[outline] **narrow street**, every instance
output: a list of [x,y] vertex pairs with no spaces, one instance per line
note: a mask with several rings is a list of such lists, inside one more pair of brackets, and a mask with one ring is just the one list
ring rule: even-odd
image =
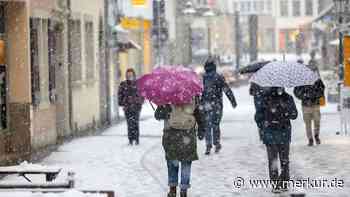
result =
[[[145,104],[141,126],[141,146],[127,146],[126,129],[126,124],[124,123],[109,129],[101,135],[81,138],[64,145],[44,160],[42,164],[59,166],[76,171],[77,189],[114,189],[118,197],[165,196],[167,189],[167,174],[161,142],[161,135],[162,123],[155,121],[152,117],[152,109]],[[192,187],[190,193],[192,197],[253,196],[271,196],[270,189],[251,189],[248,184],[240,190],[233,188],[233,183],[236,177],[241,177],[247,180],[265,179],[268,177],[267,168],[267,161],[265,147],[259,142],[257,132],[253,118],[254,110],[251,99],[248,95],[248,87],[234,89],[239,105],[234,111],[227,102],[222,127],[223,137],[223,151],[219,154],[213,154],[209,156],[204,156],[204,142],[199,142],[199,150],[200,160],[193,164]],[[323,109],[322,145],[318,147],[306,147],[303,123],[301,117],[293,123],[293,132],[291,154],[291,176],[295,179],[341,179],[345,181],[345,188],[320,189],[296,189],[292,191],[305,192],[310,196],[345,196],[350,192],[349,181],[350,162],[347,157],[350,153],[350,145],[348,137],[334,135],[339,127],[339,118],[335,111],[335,106],[331,105]],[[19,179],[14,177],[10,179]]]

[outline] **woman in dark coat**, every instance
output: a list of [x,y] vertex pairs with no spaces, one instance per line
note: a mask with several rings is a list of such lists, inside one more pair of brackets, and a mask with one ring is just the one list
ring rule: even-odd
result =
[[119,105],[122,106],[124,111],[127,123],[129,144],[133,145],[134,140],[136,145],[140,144],[139,143],[139,124],[140,114],[144,100],[138,93],[136,83],[136,75],[134,70],[132,69],[128,69],[126,73],[126,80],[121,83],[119,89],[118,93],[118,97]]
[[[283,88],[270,88],[265,90],[263,99],[261,103],[257,103],[257,109],[255,119],[259,127],[263,131],[262,136],[263,142],[266,146],[268,156],[269,174],[270,178],[273,182],[277,183],[277,187],[273,188],[273,192],[279,193],[288,189],[286,183],[290,180],[289,169],[289,150],[291,139],[291,120],[296,120],[298,113],[293,97],[286,93]],[[281,172],[279,173],[276,163],[278,159],[280,160]]]
[[[169,125],[169,120],[172,109],[170,105],[163,105],[165,106],[160,106],[156,109],[155,116],[156,120],[164,120],[164,127],[163,132],[162,143],[165,153],[165,157],[167,162],[168,172],[168,180],[169,190],[168,197],[176,197],[177,188],[178,184],[178,179],[179,169],[181,165],[180,197],[187,197],[187,191],[190,187],[191,168],[192,162],[198,160],[197,148],[196,131],[196,126],[188,130],[182,130],[171,128]],[[196,103],[196,107],[193,115],[195,117],[197,124],[201,118],[198,105]]]

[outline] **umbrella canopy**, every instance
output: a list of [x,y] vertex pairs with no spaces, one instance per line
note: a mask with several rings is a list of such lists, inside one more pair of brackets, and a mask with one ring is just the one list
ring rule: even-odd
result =
[[241,74],[245,74],[254,73],[261,69],[263,67],[267,64],[271,62],[269,61],[261,61],[259,62],[253,62],[251,63],[247,66],[240,69],[239,68],[239,73]]
[[190,103],[193,97],[201,94],[203,90],[203,85],[197,74],[193,70],[186,68],[182,66],[165,66],[154,69],[151,74],[147,74],[142,77],[137,81],[137,85],[140,95],[154,103],[158,105],[171,104],[183,104]]
[[263,87],[283,87],[290,88],[300,86],[309,85],[313,85],[319,78],[318,72],[314,72],[305,65],[295,62],[285,62],[275,61],[277,62],[272,62],[266,65],[255,73],[251,78],[251,82]]

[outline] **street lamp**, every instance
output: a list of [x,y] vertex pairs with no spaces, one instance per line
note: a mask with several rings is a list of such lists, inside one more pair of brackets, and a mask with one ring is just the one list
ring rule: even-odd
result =
[[[187,35],[188,41],[188,43],[186,42],[184,42],[188,44],[188,45],[189,46],[185,49],[188,50],[188,60],[187,58],[183,58],[184,64],[188,64],[192,63],[192,30],[191,26],[192,22],[192,17],[194,17],[197,13],[196,9],[194,8],[192,3],[191,1],[187,1],[186,5],[185,3],[185,9],[184,7],[183,14],[185,15],[186,19],[185,23],[187,28],[186,32],[188,32],[188,37]],[[182,54],[184,54],[183,51]],[[185,43],[185,47],[186,45]]]
[[346,12],[350,9],[348,9],[349,3],[350,0],[333,0],[335,9],[335,11],[338,21],[339,40],[339,63],[339,80],[342,81],[343,79],[343,62],[344,58],[343,49],[343,34],[341,26],[342,28],[343,21],[345,16],[349,14]]
[[210,6],[206,7],[206,10],[202,15],[208,19],[207,21],[208,35],[208,54],[210,58],[212,56],[211,49],[211,30],[210,25],[211,27],[211,21],[210,21],[212,17],[216,16],[216,15],[210,7],[208,7]]

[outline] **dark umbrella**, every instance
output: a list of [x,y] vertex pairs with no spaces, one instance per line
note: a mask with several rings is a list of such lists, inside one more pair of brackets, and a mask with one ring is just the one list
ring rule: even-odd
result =
[[259,70],[267,64],[271,62],[269,61],[261,61],[257,62],[253,62],[251,63],[247,66],[243,68],[239,69],[239,73],[242,74],[248,74],[257,72]]

